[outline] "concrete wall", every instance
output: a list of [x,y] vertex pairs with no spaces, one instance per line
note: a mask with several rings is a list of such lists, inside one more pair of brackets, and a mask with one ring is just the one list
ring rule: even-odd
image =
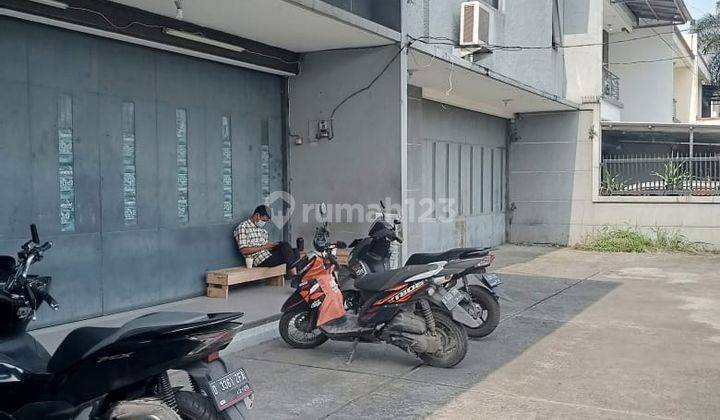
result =
[[509,198],[511,210],[509,229],[511,243],[535,243],[568,244],[577,240],[584,219],[582,212],[592,198],[592,168],[593,142],[589,137],[590,128],[593,124],[593,112],[568,112],[550,114],[520,115],[515,122],[516,136],[510,143],[509,164]]
[[[261,200],[261,143],[270,145],[270,188],[282,188],[281,135],[282,131],[281,78],[43,26],[0,18],[0,150],[0,254],[14,254],[29,235],[28,224],[37,222],[42,240],[53,240],[54,246],[32,271],[53,276],[52,291],[62,308],[57,313],[42,308],[36,326],[74,320],[203,294],[205,270],[241,264],[231,236],[233,226]],[[75,231],[62,232],[59,217],[58,146],[58,99],[61,94],[72,97],[75,201]],[[130,101],[135,105],[137,225],[127,227],[124,222],[122,126],[122,103]],[[189,223],[181,224],[178,219],[176,111],[179,107],[187,110],[189,189]],[[225,220],[223,212],[221,115],[231,116],[233,195],[234,220]]]
[[[622,121],[629,122],[672,122],[673,104],[673,61],[667,59],[678,54],[657,36],[626,42],[617,42],[655,34],[668,32],[668,28],[636,30],[629,34],[625,33],[615,33],[609,37],[611,44],[609,51],[610,70],[620,78],[620,100],[624,106],[622,113]],[[673,44],[672,34],[666,36],[669,44]],[[651,61],[653,60],[665,60],[646,63],[635,63],[639,61]],[[630,62],[634,64],[615,64]]]
[[691,122],[695,121],[697,107],[696,100],[698,96],[697,84],[692,71],[686,67],[682,66],[676,66],[673,70],[674,89],[673,96],[676,101],[676,117],[681,122]]
[[[289,118],[290,134],[302,136],[303,145],[290,144],[288,152],[288,166],[290,181],[290,190],[296,201],[296,209],[292,217],[292,237],[304,236],[309,245],[317,223],[313,218],[305,222],[302,211],[303,205],[324,202],[328,204],[360,204],[365,208],[389,197],[394,204],[401,204],[401,104],[400,65],[398,57],[371,88],[349,100],[336,114],[333,121],[334,139],[315,141],[315,124],[318,119],[329,119],[333,108],[352,93],[366,86],[398,52],[396,45],[375,49],[311,53],[304,56],[301,75],[291,79],[289,88],[290,112]],[[366,235],[369,225],[364,214],[343,212],[342,222],[332,223],[333,239],[350,240]]]
[[353,13],[357,15],[400,32],[401,18],[401,7],[400,0],[323,0],[325,2]]
[[[552,0],[505,0],[500,2],[500,9],[494,13],[495,19],[494,44],[501,45],[540,46],[548,48],[519,51],[507,51],[497,50],[490,54],[480,55],[479,64],[504,75],[549,93],[564,97],[566,92],[567,80],[564,59],[565,51],[561,49],[552,49]],[[416,38],[424,36],[445,37],[455,40],[459,38],[460,6],[463,0],[426,0],[410,2],[406,5],[405,23],[408,34]],[[568,8],[576,10],[575,2],[583,3],[587,0],[560,0],[561,21]],[[445,45],[435,45],[440,55],[445,54],[452,54],[452,47]]]
[[567,46],[578,45],[592,45],[586,47],[568,48],[564,49],[566,89],[566,98],[577,103],[584,103],[584,98],[593,97],[600,97],[602,90],[602,51],[603,5],[606,1],[588,0],[564,0],[563,5],[563,44]]
[[[408,198],[410,206],[406,226],[406,236],[409,253],[439,251],[458,246],[484,246],[497,245],[505,242],[506,182],[506,152],[507,120],[422,99],[420,88],[410,87],[408,94],[409,109],[408,116]],[[442,210],[444,200],[451,200],[454,216],[449,216]]]
[[[720,245],[720,207],[706,197],[598,197],[600,141],[598,133],[598,115],[597,109],[581,112],[520,116],[516,122],[516,139],[511,142],[510,153],[509,195],[511,209],[509,229],[511,243],[544,243],[570,245],[584,241],[588,236],[607,226],[633,227],[649,232],[659,227],[671,232],[678,231],[691,240]],[[596,134],[590,138],[591,126]]]

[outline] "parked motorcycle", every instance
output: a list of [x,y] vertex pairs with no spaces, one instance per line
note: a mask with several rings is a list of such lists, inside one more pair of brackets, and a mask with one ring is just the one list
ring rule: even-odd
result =
[[[331,243],[326,221],[316,231],[313,244],[316,251],[307,256],[297,265],[299,281],[296,292],[284,302],[279,326],[281,337],[290,345],[297,348],[312,348],[320,345],[329,339],[341,341],[366,342],[371,343],[386,342],[414,354],[431,366],[451,367],[463,361],[468,349],[467,333],[453,318],[462,317],[471,318],[464,308],[442,300],[442,288],[438,286],[436,274],[443,269],[443,264],[432,264],[406,267],[366,276],[357,280],[354,284],[358,291],[356,305],[353,311],[346,312],[344,306],[345,300],[336,283],[336,269],[339,265],[334,255],[335,251],[346,247],[342,242]],[[336,323],[344,317],[345,323]],[[324,215],[324,205],[320,211]]]
[[[496,257],[490,254],[490,248],[457,248],[440,253],[417,253],[410,256],[404,266],[422,265],[444,261],[448,263],[438,275],[446,277],[447,281],[442,285],[447,294],[447,298],[460,299],[460,304],[478,324],[465,323],[468,335],[475,338],[484,337],[492,333],[498,325],[500,318],[499,298],[496,289],[502,282],[496,274],[486,272]],[[381,200],[380,205],[382,211],[371,227],[367,237],[353,241],[350,245],[352,249],[347,269],[340,272],[340,288],[346,294],[351,306],[358,304],[358,291],[354,286],[354,278],[361,278],[371,273],[381,273],[388,269],[392,252],[391,248],[393,243],[403,243],[398,234],[399,220],[388,221],[384,205]]]
[[[137,318],[118,328],[83,327],[73,330],[60,345],[52,357],[26,330],[43,301],[56,311],[60,307],[50,293],[51,277],[27,274],[31,265],[41,260],[52,245],[49,241],[41,245],[35,225],[31,225],[32,239],[23,245],[17,260],[9,256],[0,256],[0,418],[8,419],[192,419],[196,420],[245,419],[254,396],[245,371],[220,358],[218,352],[228,346],[242,324],[238,320],[243,313],[204,314],[172,312],[150,314]],[[171,386],[168,374],[170,369],[183,371],[189,381],[191,390],[182,390]]]

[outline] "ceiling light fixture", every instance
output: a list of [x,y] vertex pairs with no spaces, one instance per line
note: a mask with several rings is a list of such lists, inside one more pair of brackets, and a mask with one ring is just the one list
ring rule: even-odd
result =
[[168,28],[164,28],[163,31],[166,35],[182,38],[196,42],[205,44],[229,50],[237,52],[244,52],[245,48],[235,45],[215,40],[199,35],[179,30]]
[[51,0],[29,0],[36,3],[61,9],[66,9],[69,7],[68,4],[57,1]]

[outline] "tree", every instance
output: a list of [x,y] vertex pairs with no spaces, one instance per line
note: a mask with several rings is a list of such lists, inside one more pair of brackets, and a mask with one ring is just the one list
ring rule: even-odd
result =
[[714,85],[720,85],[720,1],[717,1],[714,13],[709,13],[696,20],[692,26],[693,31],[697,33],[700,53],[705,57],[708,63],[710,74]]

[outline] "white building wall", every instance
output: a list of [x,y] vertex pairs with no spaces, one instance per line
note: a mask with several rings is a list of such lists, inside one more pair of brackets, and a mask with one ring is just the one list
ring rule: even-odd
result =
[[564,5],[563,22],[563,44],[566,46],[591,44],[591,46],[575,48],[566,48],[564,53],[566,81],[566,99],[582,104],[587,98],[600,97],[602,90],[602,47],[598,44],[602,43],[603,7],[603,1],[566,1]]
[[[618,33],[610,36],[609,61],[610,70],[620,78],[620,100],[624,106],[622,113],[622,122],[660,122],[669,123],[673,121],[673,63],[672,58],[678,54],[658,36],[652,36],[656,33],[669,35],[663,35],[669,44],[673,46],[673,30],[667,27],[636,30],[629,34],[625,33]],[[640,39],[636,39],[646,36],[651,37]]]

